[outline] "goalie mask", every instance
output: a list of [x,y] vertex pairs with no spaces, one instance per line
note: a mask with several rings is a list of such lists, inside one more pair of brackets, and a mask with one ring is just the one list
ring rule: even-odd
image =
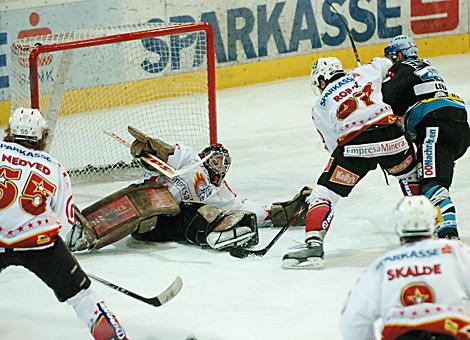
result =
[[20,107],[15,110],[11,115],[9,119],[9,127],[10,131],[9,133],[12,138],[16,140],[19,140],[36,142],[43,139],[47,125],[47,123],[41,112],[37,109],[25,108]]
[[213,144],[205,148],[199,155],[201,159],[207,156],[212,152],[212,154],[204,163],[204,165],[207,170],[208,171],[211,183],[217,186],[220,186],[231,164],[231,158],[227,149],[221,144],[217,143],[218,144]]

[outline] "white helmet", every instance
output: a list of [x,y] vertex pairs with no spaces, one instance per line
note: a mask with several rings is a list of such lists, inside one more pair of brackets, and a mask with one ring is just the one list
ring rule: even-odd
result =
[[417,196],[408,196],[403,198],[396,207],[394,211],[394,219],[396,231],[399,237],[430,236],[434,233],[435,223],[435,219],[437,215],[437,211],[435,207],[426,196],[421,195]]
[[333,76],[339,73],[344,73],[343,67],[341,63],[338,58],[332,57],[328,57],[326,58],[319,58],[314,64],[312,68],[310,78],[312,83],[312,87],[314,86],[318,88],[321,85],[319,80],[321,76],[325,81],[330,80]]
[[20,107],[15,110],[11,115],[9,119],[10,135],[16,139],[23,140],[32,140],[37,141],[43,139],[44,131],[47,127],[47,123],[45,119],[41,113],[38,109],[24,108]]

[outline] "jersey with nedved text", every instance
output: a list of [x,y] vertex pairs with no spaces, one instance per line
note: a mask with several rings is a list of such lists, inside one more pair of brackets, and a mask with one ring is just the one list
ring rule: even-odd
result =
[[[249,200],[239,198],[235,192],[231,189],[224,179],[219,187],[212,184],[209,178],[209,173],[202,163],[192,170],[179,176],[170,179],[157,172],[147,171],[144,177],[144,181],[156,177],[158,182],[168,187],[169,191],[178,203],[182,201],[195,201],[215,206],[223,210],[245,210],[255,213],[259,222],[263,222],[267,215],[266,208]],[[169,156],[167,163],[175,169],[179,169],[187,167],[195,163],[201,162],[199,155],[193,148],[185,145],[177,144],[174,153]]]
[[327,150],[332,153],[336,146],[346,143],[368,127],[377,124],[388,124],[393,114],[391,107],[382,101],[381,84],[392,64],[387,58],[374,58],[370,64],[360,66],[352,70],[342,77],[331,83],[325,88],[320,97],[315,103],[312,112],[312,118]]
[[0,248],[45,248],[53,244],[59,232],[63,238],[71,228],[74,222],[72,191],[69,176],[64,168],[46,152],[29,149],[15,143],[0,142]]
[[447,320],[447,324],[452,323],[456,333],[461,329],[470,326],[470,309],[468,305],[470,294],[470,248],[459,241],[442,239],[427,239],[414,243],[406,244],[395,250],[389,252],[375,261],[369,268],[353,289],[344,308],[341,323],[341,329],[344,339],[374,339],[374,322],[381,318],[384,326],[383,333],[388,335],[383,338],[388,339],[396,338],[408,329],[415,327],[429,327],[430,331],[443,332]]

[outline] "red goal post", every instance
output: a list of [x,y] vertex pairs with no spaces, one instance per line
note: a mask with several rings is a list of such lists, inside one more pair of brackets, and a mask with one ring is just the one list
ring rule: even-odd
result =
[[127,126],[131,125],[152,136],[173,143],[181,143],[193,146],[197,150],[217,141],[214,34],[210,25],[206,23],[178,24],[165,26],[159,22],[106,28],[80,30],[76,32],[35,37],[18,40],[12,43],[12,110],[19,106],[29,106],[40,109],[47,117],[51,133],[50,153],[64,165],[75,179],[84,179],[115,173],[119,176],[123,174],[122,170],[139,168],[126,149],[104,134],[101,130],[112,130],[123,136],[127,136]]

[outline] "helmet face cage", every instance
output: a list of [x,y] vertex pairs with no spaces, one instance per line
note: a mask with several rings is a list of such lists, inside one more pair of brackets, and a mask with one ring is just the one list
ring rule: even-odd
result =
[[9,122],[10,134],[14,139],[19,140],[37,141],[42,139],[44,136],[44,132],[47,127],[47,123],[45,119],[39,110],[35,109],[27,108],[23,108],[19,107],[10,115]]
[[315,89],[320,87],[320,79],[327,81],[331,79],[335,75],[339,73],[344,73],[344,71],[341,62],[337,58],[333,57],[326,58],[319,58],[314,64],[312,68],[310,77],[312,86]]
[[399,51],[404,55],[406,59],[411,58],[416,58],[418,55],[418,49],[415,41],[410,37],[406,35],[400,35],[393,38],[384,49],[384,56],[387,57],[389,56],[396,60],[396,56]]
[[212,184],[219,186],[224,178],[230,167],[231,163],[231,158],[227,149],[221,144],[215,144],[207,147],[199,154],[202,159],[212,152],[212,155],[203,163],[208,172],[211,180]]

